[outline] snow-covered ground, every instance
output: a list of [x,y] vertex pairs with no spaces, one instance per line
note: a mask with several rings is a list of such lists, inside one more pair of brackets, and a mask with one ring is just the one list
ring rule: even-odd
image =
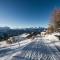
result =
[[[6,41],[1,41],[0,44],[0,48],[7,47],[9,47],[11,45],[18,45],[18,41],[17,43],[9,44],[7,44]],[[18,36],[14,36],[14,37],[17,41],[18,38],[19,40],[23,38],[28,36],[30,34],[23,33],[25,34],[22,34]],[[22,41],[19,43],[27,41],[25,40],[23,41]],[[12,40],[12,36],[11,39],[9,40]]]
[[[1,47],[0,52],[0,60],[60,60],[60,49],[59,51],[60,45],[60,40],[55,36],[53,36],[57,33],[52,33],[54,34],[45,35],[45,37],[42,36],[42,37],[39,35],[38,35],[32,40],[33,39],[28,39],[12,44],[11,44],[4,48],[5,47]],[[25,34],[21,35],[21,36],[25,36],[23,35]],[[38,37],[37,38],[37,36],[38,36]]]
[[23,34],[21,34],[20,37],[26,37],[30,34],[25,33]]
[[[0,47],[0,60],[4,60],[11,55],[10,54],[16,54],[16,52],[18,52],[18,51],[33,41],[31,39],[24,40],[16,43],[18,43],[10,44],[8,45],[8,44],[3,44],[4,47]],[[2,41],[1,43],[3,43]],[[5,47],[4,45],[6,45]],[[5,42],[5,41],[4,42]],[[15,52],[14,51],[15,51]],[[11,53],[12,52],[12,53]],[[14,53],[13,53],[14,52]]]
[[[19,42],[13,43],[13,44],[7,44],[6,41],[2,41],[0,42],[0,60],[5,60],[7,57],[10,56],[10,54],[16,54],[16,51],[18,53],[18,50],[22,49],[24,47],[33,41],[31,39],[25,39],[26,40],[18,41]],[[22,34],[23,35],[17,36],[15,38],[19,37],[19,38],[22,38],[28,36],[29,34]],[[14,53],[11,53],[11,52],[14,52]],[[16,49],[17,49],[17,50]],[[15,51],[15,52],[14,52]]]
[[48,40],[49,42],[55,44],[55,45],[60,47],[60,42],[59,38],[54,35],[56,35],[60,36],[60,33],[51,33],[53,34],[49,34],[45,35],[44,39]]
[[3,47],[5,47],[9,45],[5,43],[7,42],[6,41],[1,41],[0,44],[0,48]]
[[20,51],[12,55],[10,60],[60,60],[60,53],[53,43],[48,42],[48,40],[47,40],[42,37],[39,37],[34,39],[36,41],[32,42],[25,47]]
[[47,34],[47,36],[46,34],[44,38],[51,41],[58,41],[59,40],[58,37],[57,37],[52,34]]

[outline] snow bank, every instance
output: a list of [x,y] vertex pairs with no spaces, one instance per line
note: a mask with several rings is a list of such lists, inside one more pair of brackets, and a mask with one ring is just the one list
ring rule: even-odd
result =
[[49,34],[47,35],[45,35],[45,39],[47,39],[51,41],[59,41],[58,37],[54,36],[54,34],[50,34],[52,35]]
[[25,34],[21,34],[20,37],[26,37],[30,34],[23,33]]
[[7,41],[1,41],[0,43],[0,47],[5,47],[9,45],[5,42]]
[[55,32],[53,33],[52,34],[52,35],[56,35],[60,36],[60,33],[56,32],[58,33]]
[[[21,48],[22,46],[26,45],[32,42],[32,40],[31,39],[23,40],[24,41],[17,42],[12,44],[8,44],[4,40],[3,42],[0,42],[0,47],[1,49],[0,50],[5,49],[5,48],[15,49],[15,48],[18,48],[19,46],[20,45]],[[6,47],[4,48],[4,47]],[[2,47],[2,48],[1,47]]]
[[[0,60],[11,60],[12,57],[18,54],[22,53],[20,52],[20,49],[24,48],[27,45],[33,41],[31,39],[27,39],[19,42],[19,44],[18,44],[18,42],[17,43],[11,44],[10,45],[4,48],[2,48],[0,50],[3,50],[8,48],[12,49],[12,51],[14,51],[13,49],[15,49],[18,48],[19,50],[14,53],[12,53],[11,55],[10,54],[6,55],[6,56],[0,57]],[[3,42],[1,42],[3,44]],[[20,44],[20,46],[19,45]],[[9,57],[9,59],[8,58]],[[5,43],[5,42],[4,43]],[[9,52],[10,53],[10,52]]]
[[60,48],[60,41],[58,37],[55,37],[57,36],[55,35],[60,36],[60,33],[55,33],[57,32],[54,33],[45,35],[45,37],[43,37],[45,42],[48,43],[49,43],[50,46],[58,46],[56,47]]

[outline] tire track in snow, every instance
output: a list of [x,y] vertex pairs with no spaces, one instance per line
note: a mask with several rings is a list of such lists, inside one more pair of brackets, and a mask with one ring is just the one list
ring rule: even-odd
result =
[[35,42],[32,43],[28,45],[22,49],[21,54],[14,56],[13,57],[11,60],[20,60],[18,59],[23,60],[60,60],[60,53],[54,45],[52,46],[50,46],[50,45],[46,43],[46,40],[45,42],[43,38],[39,39],[36,39]]

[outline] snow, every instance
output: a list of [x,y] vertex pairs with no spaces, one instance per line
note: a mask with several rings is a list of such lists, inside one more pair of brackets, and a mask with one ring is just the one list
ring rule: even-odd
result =
[[52,35],[56,35],[60,36],[60,33],[59,32],[55,32],[53,33],[52,34]]
[[22,51],[19,51],[13,54],[12,55],[9,59],[10,60],[11,60],[13,56],[15,56],[22,53],[20,52]]
[[44,36],[46,32],[41,32],[41,35]]
[[47,39],[51,41],[59,41],[58,37],[54,36],[54,34],[47,34],[46,36],[45,34],[45,39]]
[[[31,41],[31,39],[26,39],[28,40],[24,40],[16,43],[11,44],[7,44],[6,41],[0,42],[0,48],[1,48],[6,49],[4,47],[12,49],[17,48],[19,47],[19,43],[20,45],[20,47],[25,45],[30,43]],[[0,49],[1,50],[3,49]]]
[[7,41],[1,41],[0,44],[0,48],[3,47],[7,47],[9,45],[5,42]]
[[[47,60],[47,59],[49,60],[50,57],[50,60],[59,60],[60,58],[59,58],[60,57],[60,53],[56,47],[57,46],[60,47],[60,42],[59,39],[55,35],[59,35],[60,33],[52,33],[52,34],[47,34],[47,35],[43,36],[42,37],[39,35],[36,36],[33,40],[32,39],[25,39],[25,40],[11,44],[6,44],[6,42],[4,41],[3,42],[0,42],[0,44],[1,46],[0,47],[5,47],[5,48],[2,48],[0,49],[0,52],[1,50],[8,49],[8,48],[12,50],[12,54],[11,51],[6,53],[8,53],[9,54],[2,57],[0,56],[0,60],[10,60],[15,57],[14,56],[20,56],[20,53],[22,57],[26,57],[26,58],[32,57],[32,59],[37,60],[37,59],[40,60],[42,58],[43,60]],[[25,37],[28,36],[29,34],[22,34],[21,37]],[[25,51],[23,51],[23,49],[25,47],[25,49],[24,49]],[[17,58],[17,60],[21,57]],[[26,49],[28,50],[26,51]],[[35,48],[35,49],[32,48]],[[5,53],[2,53],[5,54]],[[37,37],[37,36],[39,36]],[[29,49],[30,48],[30,50]],[[37,49],[35,50],[35,49]],[[30,51],[30,50],[32,50]],[[13,52],[15,52],[13,53]],[[39,52],[37,53],[37,52]],[[30,56],[28,57],[28,56]],[[21,50],[22,49],[22,50]],[[8,59],[9,58],[9,59]]]
[[47,43],[48,42],[60,48],[60,40],[58,39],[59,38],[54,35],[60,36],[60,33],[53,32],[55,33],[45,35],[44,40],[45,38]]
[[[27,41],[28,44],[31,40],[32,39],[27,39],[26,41],[26,39],[23,41],[19,41],[21,42],[18,41],[17,43],[9,44],[6,43],[6,41],[1,41],[0,44],[0,48],[12,46],[11,45],[13,46],[16,45],[18,45],[18,43],[19,42],[21,44],[24,42],[25,45]],[[22,34],[18,36],[14,36],[15,38],[15,40],[22,40],[22,38],[23,38],[29,35],[30,34],[23,33],[25,34]],[[7,40],[12,40],[13,37],[11,37]]]
[[20,37],[26,37],[30,34],[23,33],[25,34],[21,34]]
[[[49,44],[49,41],[47,45],[47,40],[43,39],[43,37],[40,39],[37,38],[35,41],[35,43],[34,41],[32,45],[32,43],[28,45],[20,52],[18,52],[12,55],[10,59],[15,60],[21,60],[19,59],[24,60],[42,60],[40,59],[47,60],[59,60],[60,59],[60,55],[59,52],[53,43],[51,44]],[[26,50],[27,48],[27,52]],[[41,41],[41,39],[42,39],[42,40]],[[29,48],[30,48],[30,49],[29,50]],[[23,58],[22,59],[22,57],[23,57]]]
[[11,49],[18,48],[20,43],[20,47],[21,47],[30,43],[31,43],[31,39],[28,39],[20,42],[19,42],[12,44],[11,45]]
[[36,36],[38,37],[42,35],[38,34]]
[[[15,49],[17,52],[11,54],[13,55],[10,57],[8,56],[10,56],[10,54],[11,52],[8,53],[7,51],[8,55],[6,55],[2,57],[0,55],[0,60],[5,60],[9,57],[10,58],[9,59],[13,56],[19,53],[21,52],[17,51],[19,49],[19,50],[23,47],[27,45],[33,41],[30,39],[26,39],[28,40],[24,40],[16,43],[10,44],[8,46],[8,43],[7,45],[5,41],[4,42],[0,42],[1,44],[0,49],[1,47],[0,51],[7,50],[7,49],[12,50],[12,53]],[[3,55],[5,54],[4,52]],[[4,43],[6,44],[2,44]],[[2,45],[3,45],[3,46],[2,47]],[[20,47],[21,47],[21,48],[20,49]],[[16,49],[17,49],[17,50],[16,50]]]

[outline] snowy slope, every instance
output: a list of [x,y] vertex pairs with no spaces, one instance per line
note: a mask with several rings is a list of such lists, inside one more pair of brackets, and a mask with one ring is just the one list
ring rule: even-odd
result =
[[25,33],[23,34],[21,34],[20,37],[26,37],[30,34]]
[[34,42],[31,43],[26,46],[20,51],[12,55],[10,60],[60,60],[60,53],[53,43],[49,43],[48,40],[46,40],[42,37],[39,38],[41,39],[37,38],[36,38]]
[[52,41],[59,41],[59,38],[54,35],[60,36],[60,33],[53,33],[51,34],[44,35],[46,36],[44,38],[49,40]]
[[[23,41],[12,44],[4,49],[0,50],[0,60],[60,60],[60,50],[58,50],[57,46],[60,47],[60,42],[58,38],[53,35],[55,34],[50,34],[48,35],[44,36],[46,37],[41,36],[43,37],[39,36],[37,38],[37,36],[33,39],[35,40],[30,39],[24,40]],[[3,54],[3,52],[4,52],[4,53]]]
[[[30,40],[32,39],[26,39],[28,40],[23,40],[23,41],[12,44],[8,45],[8,46],[3,48],[2,46],[2,48],[0,47],[1,48],[0,51],[0,60],[7,60],[7,59],[9,56],[17,54],[20,50],[33,41]],[[3,54],[3,52],[4,52],[4,53]]]

